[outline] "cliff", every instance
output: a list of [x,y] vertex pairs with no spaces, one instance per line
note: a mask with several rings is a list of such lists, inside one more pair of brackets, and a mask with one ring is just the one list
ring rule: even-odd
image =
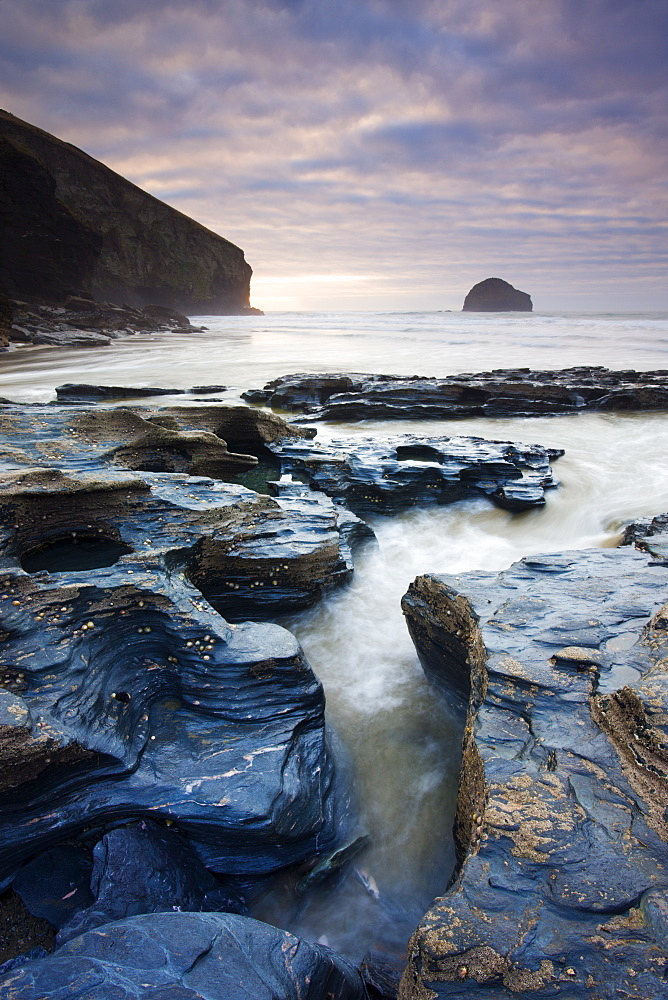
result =
[[145,192],[82,151],[0,109],[0,291],[13,298],[60,303],[71,293],[84,290],[100,300],[135,306],[158,304],[190,313],[238,314],[248,311],[251,270],[241,249]]

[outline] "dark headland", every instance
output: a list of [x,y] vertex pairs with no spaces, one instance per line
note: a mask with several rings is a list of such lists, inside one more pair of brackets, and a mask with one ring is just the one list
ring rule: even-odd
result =
[[61,306],[77,298],[139,309],[156,305],[190,314],[243,314],[252,311],[249,304],[251,269],[240,248],[145,192],[81,150],[0,109],[0,292],[12,300]]

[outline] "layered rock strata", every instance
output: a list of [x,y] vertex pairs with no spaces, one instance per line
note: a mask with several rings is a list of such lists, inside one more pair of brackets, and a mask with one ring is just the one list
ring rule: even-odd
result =
[[0,215],[3,223],[0,244],[0,290],[10,297],[57,304],[81,288],[100,300],[139,307],[155,304],[189,313],[248,313],[251,270],[241,249],[143,191],[79,149],[7,113],[0,110]]
[[[313,433],[254,408],[205,405],[93,407],[67,405],[0,407],[0,503],[0,772],[0,886],[12,885],[34,915],[59,929],[57,956],[7,970],[12,990],[55,989],[53,975],[78,976],[67,951],[99,927],[112,937],[119,921],[144,910],[186,907],[190,910],[243,909],[245,896],[272,873],[299,866],[289,877],[306,893],[333,875],[367,843],[359,834],[340,762],[336,773],[324,723],[322,690],[290,633],[258,621],[311,603],[352,572],[351,545],[372,533],[355,515],[326,496],[365,509],[398,509],[406,504],[498,493],[518,506],[538,502],[552,480],[547,450],[468,439],[398,438],[375,446],[358,440],[346,450],[310,442]],[[224,480],[258,468],[258,457],[276,462],[275,497]],[[373,982],[392,978],[377,962],[364,973]],[[260,976],[268,976],[267,955],[250,963]],[[106,989],[118,972],[97,970]],[[143,956],[146,984],[153,974]]]
[[452,887],[432,905],[411,940],[409,964],[399,994],[403,1000],[432,997],[528,997],[609,1000],[622,996],[646,1000],[664,995],[668,964],[668,613],[664,604],[668,590],[668,568],[648,562],[648,554],[623,549],[582,551],[526,559],[502,573],[470,573],[455,577],[418,577],[404,598],[404,613],[426,671],[449,697],[468,704],[455,832],[459,863]]
[[171,1000],[274,1000],[366,1000],[367,995],[357,971],[328,948],[304,942],[290,934],[248,918],[231,914],[161,913],[124,920],[87,933],[60,948],[57,954],[14,969],[0,979],[0,988],[13,1000],[98,1000],[136,1000],[140,997],[158,996]]
[[[243,910],[245,893],[257,891],[271,874],[299,866],[294,881],[354,838],[355,820],[346,779],[324,726],[324,694],[291,633],[257,620],[303,606],[352,573],[351,543],[373,534],[355,517],[318,492],[273,498],[220,479],[257,466],[254,454],[229,451],[222,435],[255,449],[308,434],[273,416],[245,407],[177,406],[154,410],[6,405],[0,413],[4,445],[0,461],[0,889],[14,886],[9,912],[20,897],[36,919],[59,929],[57,956],[41,965],[40,948],[9,965],[6,989],[56,991],[64,975],[71,995],[80,972],[67,956],[91,927],[119,927],[117,920],[149,910]],[[259,982],[275,974],[270,951],[289,948],[285,975],[295,972],[294,996],[310,996],[308,983],[337,984],[338,958],[322,967],[320,953],[268,927],[248,958],[229,952],[239,992],[209,995],[256,998],[255,986],[239,985],[248,968]],[[127,971],[99,967],[92,980],[82,975],[82,996],[107,995]],[[364,996],[360,979],[349,970],[331,995]],[[152,972],[150,949],[143,937],[137,960],[146,987]],[[173,990],[179,985],[178,961],[166,957]],[[206,467],[215,478],[190,474]]]
[[[315,513],[326,509],[321,493],[359,513],[396,511],[415,504],[450,503],[468,497],[484,496],[507,510],[524,510],[545,503],[545,490],[558,486],[549,463],[564,453],[559,449],[466,437],[435,438],[406,435],[385,439],[343,438],[324,444],[311,441],[314,429],[291,426],[272,414],[248,407],[195,404],[180,406],[77,409],[66,407],[31,408],[7,405],[0,407],[0,429],[7,444],[0,457],[6,468],[57,463],[79,471],[95,471],[100,465],[141,470],[202,474],[226,479],[257,468],[258,456],[274,465],[264,489],[280,494],[284,507],[290,500]],[[339,508],[341,528],[347,516]]]
[[587,410],[647,410],[668,408],[668,371],[613,371],[600,367],[578,367],[555,371],[533,371],[529,369],[503,369],[475,374],[462,374],[438,378],[356,374],[295,374],[273,380],[260,390],[251,390],[244,394],[245,399],[285,410],[303,412],[311,420],[422,419],[486,416],[497,417],[526,416],[580,412]]
[[325,445],[300,441],[280,442],[269,447],[279,456],[282,472],[288,472],[310,487],[338,500],[357,513],[392,512],[417,504],[450,503],[466,498],[484,496],[502,508],[518,511],[544,505],[545,490],[558,485],[549,463],[563,454],[563,450],[491,441],[473,437],[453,437],[441,438],[404,435],[391,438],[338,438]]
[[83,409],[66,406],[29,407],[4,403],[0,409],[0,468],[21,468],[27,465],[52,466],[94,472],[101,467],[207,475],[226,480],[258,465],[257,455],[241,451],[241,447],[260,448],[283,437],[298,438],[309,437],[313,433],[292,427],[273,415],[242,406],[207,406],[148,408],[136,407]]
[[668,563],[668,514],[663,513],[652,518],[641,519],[626,526],[620,545],[632,545],[641,550],[649,553],[659,560]]
[[177,824],[206,865],[218,873],[260,875],[314,857],[337,836],[332,790],[333,771],[325,740],[323,693],[293,637],[278,626],[247,623],[230,625],[177,573],[165,571],[156,556],[123,557],[114,566],[75,572],[30,574],[2,571],[2,680],[0,878],[6,887],[23,860],[89,828],[123,818],[148,817]]
[[152,306],[142,309],[97,302],[88,297],[69,296],[62,305],[36,304],[18,301],[11,302],[12,311],[6,334],[6,343],[0,342],[0,347],[18,343],[40,346],[73,347],[96,347],[109,345],[116,337],[166,332],[181,333],[201,332],[202,327],[194,327],[186,317],[175,310]]

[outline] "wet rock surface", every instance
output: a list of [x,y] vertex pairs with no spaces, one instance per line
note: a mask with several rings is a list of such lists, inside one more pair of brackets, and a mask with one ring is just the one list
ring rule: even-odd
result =
[[338,438],[325,445],[301,441],[279,443],[270,447],[280,458],[282,471],[289,473],[310,487],[338,500],[357,513],[392,512],[417,504],[435,503],[444,504],[475,496],[485,496],[502,508],[518,511],[545,504],[545,490],[559,485],[552,473],[550,462],[564,454],[560,449],[546,449],[538,445],[523,445],[471,437],[423,438],[416,435],[404,435],[388,439],[368,438]]
[[418,577],[403,600],[404,613],[426,671],[451,698],[469,700],[455,832],[459,864],[451,889],[427,911],[409,947],[410,960],[399,994],[402,1000],[428,997],[589,997],[606,1000],[622,996],[654,1000],[665,995],[668,966],[667,904],[668,894],[668,619],[664,604],[668,590],[668,570],[634,549],[582,551],[525,559],[504,572]]
[[0,451],[0,469],[6,470],[0,488],[4,550],[8,559],[28,570],[94,569],[134,553],[150,554],[165,569],[179,568],[219,612],[235,619],[271,617],[315,603],[326,587],[348,580],[352,570],[351,546],[373,533],[349,512],[335,506],[325,495],[302,489],[295,495],[274,499],[236,484],[214,481],[209,475],[226,479],[257,466],[256,456],[228,451],[226,439],[235,439],[244,447],[262,449],[285,436],[300,435],[277,417],[245,407],[194,406],[144,410],[6,406],[0,413],[0,427],[5,445]]
[[640,550],[648,552],[656,558],[664,562],[668,562],[668,514],[661,514],[651,518],[643,518],[626,526],[620,545],[633,545]]
[[148,408],[137,407],[84,409],[67,406],[28,407],[6,403],[0,411],[0,468],[20,468],[28,465],[55,466],[94,472],[101,467],[207,475],[226,480],[257,465],[256,455],[241,451],[243,447],[258,448],[283,437],[302,437],[305,433],[272,415],[243,406],[207,406]]
[[54,305],[14,301],[7,341],[11,342],[47,346],[70,347],[92,347],[108,345],[115,337],[168,332],[187,333],[199,332],[202,328],[192,326],[187,317],[174,310],[159,310],[155,307],[135,308],[128,306],[94,301],[93,299],[71,296],[62,304]]
[[644,410],[668,408],[668,371],[614,371],[599,367],[578,367],[554,371],[533,371],[529,369],[502,369],[475,374],[462,374],[438,378],[357,374],[295,374],[272,380],[263,389],[246,392],[243,398],[278,408],[306,413],[311,420],[424,419],[482,416],[503,417],[568,413],[586,410]]
[[207,866],[218,873],[260,875],[310,858],[334,840],[342,818],[335,816],[332,763],[325,740],[323,692],[291,634],[277,626],[246,623],[233,626],[221,619],[185,581],[171,578],[148,559],[143,566],[136,561],[92,572],[35,578],[4,572],[1,619],[4,678],[1,700],[0,754],[3,765],[0,877],[7,886],[22,861],[95,824],[104,824],[123,817],[150,817],[177,824]]
[[[426,439],[413,435],[374,443],[351,439],[321,447],[309,439],[314,434],[254,408],[203,404],[112,407],[101,405],[3,406],[0,410],[0,592],[0,887],[12,887],[34,916],[59,930],[54,963],[100,928],[109,938],[143,911],[238,911],[267,880],[286,872],[304,894],[336,873],[367,842],[355,818],[344,764],[325,728],[323,692],[290,632],[260,621],[311,604],[329,587],[350,578],[353,546],[373,534],[347,507],[395,510],[407,504],[482,495],[516,509],[542,502],[544,489],[554,484],[549,463],[555,451],[475,439]],[[77,983],[75,967],[46,965],[43,979],[37,952],[5,973],[12,990],[56,989],[49,968]],[[375,959],[364,973],[372,996],[393,996],[397,968]],[[274,463],[273,497],[225,480],[252,472],[268,458]],[[117,972],[99,971],[100,990],[118,986]],[[141,938],[143,973],[153,975],[146,938]],[[258,976],[270,975],[253,950]],[[274,955],[264,942],[263,962]]]
[[218,385],[194,387],[190,389],[155,387],[104,386],[91,384],[77,384],[69,383],[56,387],[56,394],[59,402],[94,402],[127,398],[151,397],[167,395],[180,395],[184,394],[205,395],[225,391],[226,387]]
[[[244,912],[245,907],[241,894],[215,877],[202,863],[182,835],[176,830],[162,827],[148,819],[110,830],[95,845],[92,852],[92,867],[87,872],[88,876],[77,889],[79,894],[88,891],[91,898],[88,907],[81,909],[81,899],[71,905],[72,912],[65,921],[58,923],[48,913],[48,918],[60,928],[56,943],[61,944],[95,927],[144,913],[171,911],[191,912],[208,911]],[[63,866],[58,857],[54,869],[60,875]],[[31,889],[35,884],[34,878],[30,878]],[[48,895],[41,905],[49,902]]]
[[302,941],[288,933],[245,917],[229,914],[163,913],[130,918],[89,932],[62,946],[55,955],[32,962],[7,973],[0,981],[0,988],[10,1000],[37,1000],[46,996],[53,1000],[135,1000],[151,996],[172,1000],[291,1000],[365,1000],[366,993],[357,971],[327,948]]
[[[347,579],[352,571],[351,545],[372,533],[363,523],[319,492],[272,498],[236,484],[189,474],[204,462],[220,476],[256,465],[255,455],[228,452],[221,430],[258,449],[275,440],[303,435],[274,416],[244,407],[166,407],[160,410],[9,406],[2,408],[3,450],[0,463],[0,886],[13,888],[36,919],[59,929],[59,943],[97,925],[152,909],[239,910],[247,888],[255,890],[270,874],[299,865],[301,874],[348,837],[354,818],[344,770],[337,768],[324,721],[324,695],[292,634],[257,620],[314,602],[325,588]],[[127,470],[173,463],[187,472]],[[26,933],[26,947],[43,939]],[[8,896],[2,907],[9,914],[14,903]]]

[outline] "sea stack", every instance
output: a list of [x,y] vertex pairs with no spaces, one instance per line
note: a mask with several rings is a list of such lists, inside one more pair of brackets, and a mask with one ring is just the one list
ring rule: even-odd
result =
[[484,312],[499,312],[512,311],[531,312],[533,307],[530,295],[515,288],[505,280],[495,277],[490,277],[473,286],[464,300],[463,311]]
[[186,313],[241,314],[250,312],[249,301],[251,270],[241,249],[136,186],[77,148],[0,109],[0,292],[14,300],[59,304],[82,291],[99,301],[141,308],[147,305],[160,305]]

